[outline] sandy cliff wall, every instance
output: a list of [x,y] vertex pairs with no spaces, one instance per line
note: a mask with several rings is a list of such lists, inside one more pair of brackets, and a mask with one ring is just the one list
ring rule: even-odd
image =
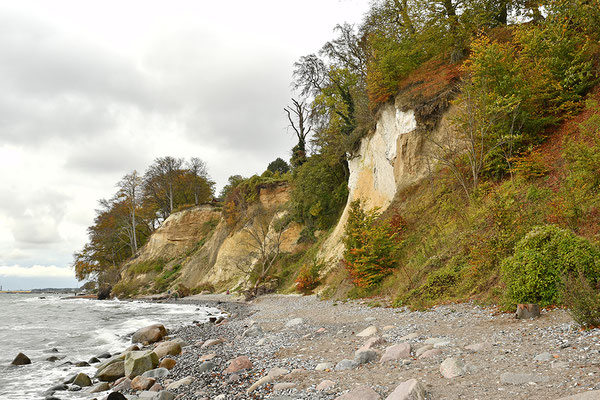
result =
[[145,246],[141,249],[138,258],[134,261],[139,262],[154,259],[171,259],[183,255],[196,245],[210,230],[212,225],[215,225],[221,219],[221,213],[213,207],[209,205],[203,205],[174,213],[167,218],[164,222],[151,236]]
[[438,142],[445,140],[448,135],[449,118],[451,110],[445,113],[438,124],[432,129],[426,129],[418,124],[413,110],[406,109],[397,98],[395,103],[386,104],[380,112],[375,131],[371,136],[363,138],[358,153],[349,162],[350,173],[348,202],[337,225],[322,247],[318,257],[326,261],[329,270],[337,264],[343,253],[343,245],[341,241],[348,216],[349,206],[354,201],[360,199],[367,210],[378,207],[383,211],[389,206],[398,192],[420,181],[428,175],[432,165],[432,160],[429,156],[434,150],[432,139]]

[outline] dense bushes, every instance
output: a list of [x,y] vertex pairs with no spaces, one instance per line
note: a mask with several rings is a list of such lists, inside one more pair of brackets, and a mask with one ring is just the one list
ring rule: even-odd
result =
[[343,261],[357,287],[370,288],[378,284],[393,271],[397,264],[395,257],[400,245],[398,238],[400,233],[394,229],[387,221],[380,221],[380,214],[377,209],[367,211],[363,210],[359,200],[352,202],[350,207],[348,220],[343,241],[345,246],[344,257]]
[[301,269],[295,281],[295,287],[296,291],[306,294],[310,293],[314,289],[318,286],[320,282],[319,278],[319,274],[324,264],[316,261],[310,264],[304,264]]
[[501,265],[503,277],[506,284],[506,298],[513,303],[538,303],[542,306],[560,303],[562,282],[565,274],[570,273],[582,274],[594,286],[600,277],[600,252],[587,240],[577,236],[569,230],[550,225],[536,227],[517,243],[513,256],[506,258]]

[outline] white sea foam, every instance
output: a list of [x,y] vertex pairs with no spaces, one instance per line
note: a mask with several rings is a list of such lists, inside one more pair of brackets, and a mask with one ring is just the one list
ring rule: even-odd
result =
[[[155,323],[162,323],[170,330],[195,321],[206,321],[209,315],[219,314],[220,310],[189,305],[132,301],[96,301],[84,299],[63,300],[57,295],[47,295],[44,299],[34,295],[22,295],[14,296],[0,295],[0,319],[3,323],[4,335],[0,336],[0,367],[9,363],[19,351],[32,358],[33,364],[12,369],[0,373],[0,399],[14,400],[42,398],[42,392],[77,372],[95,373],[95,367],[78,368],[60,364],[66,361],[76,362],[83,361],[107,351],[113,353],[125,349],[130,343],[130,335],[139,328]],[[44,360],[52,354],[47,351],[53,348],[58,348],[58,356],[66,357],[55,364]],[[80,393],[60,393],[65,400],[93,398]]]

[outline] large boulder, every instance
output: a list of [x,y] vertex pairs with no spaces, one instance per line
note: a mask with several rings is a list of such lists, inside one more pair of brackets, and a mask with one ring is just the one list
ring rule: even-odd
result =
[[84,373],[79,373],[75,378],[73,382],[73,384],[82,387],[88,386],[92,386],[92,382],[88,375]]
[[178,355],[182,352],[182,348],[179,342],[175,341],[166,341],[168,342],[163,342],[156,346],[153,351],[156,353],[159,359],[164,357],[168,355],[174,355],[172,356]]
[[147,390],[154,385],[156,381],[154,378],[150,378],[141,376],[136,376],[131,382],[131,388],[135,390]]
[[133,334],[132,339],[132,343],[154,343],[159,341],[163,339],[167,335],[167,331],[165,327],[161,324],[155,324],[140,329]]
[[25,354],[21,353],[19,353],[11,363],[11,365],[16,365],[14,366],[23,365],[31,364],[31,360]]
[[420,384],[416,379],[411,379],[404,382],[398,386],[396,388],[385,400],[425,400],[425,390],[422,384]]
[[231,360],[229,366],[225,369],[224,373],[235,373],[241,370],[245,369],[249,369],[253,368],[253,365],[249,358],[245,356],[240,356],[236,358]]
[[134,351],[127,354],[124,361],[125,377],[133,378],[157,367],[159,363],[159,359],[156,353],[152,351]]
[[106,382],[110,382],[115,381],[125,375],[124,368],[124,361],[120,360],[115,360],[114,362],[108,365],[103,368],[98,370],[95,376],[98,380]]
[[410,358],[411,351],[411,347],[409,343],[401,343],[388,347],[386,350],[380,361],[382,363],[389,361],[394,361],[406,359]]

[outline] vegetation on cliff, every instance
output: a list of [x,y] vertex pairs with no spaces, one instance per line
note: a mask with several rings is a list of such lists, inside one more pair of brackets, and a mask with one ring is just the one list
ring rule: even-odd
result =
[[[493,1],[489,0],[375,0],[360,26],[338,25],[335,38],[325,44],[318,53],[303,56],[296,62],[293,78],[296,95],[284,109],[298,142],[291,150],[290,163],[277,157],[264,173],[247,178],[234,174],[221,193],[223,218],[231,232],[245,229],[263,188],[289,184],[291,198],[281,217],[282,223],[301,223],[300,251],[292,255],[277,251],[258,281],[274,278],[281,290],[311,291],[319,285],[346,285],[342,295],[365,296],[383,294],[395,299],[395,304],[422,307],[445,301],[477,300],[511,305],[516,302],[536,301],[545,304],[578,301],[563,294],[565,285],[592,295],[598,282],[597,262],[599,226],[600,126],[598,71],[600,28],[600,3],[596,0]],[[90,242],[74,257],[78,278],[111,273],[141,246],[155,227],[179,206],[207,201],[212,195],[212,185],[201,165],[184,167],[182,159],[158,159],[141,179],[135,172],[125,176],[114,199],[103,201],[94,226],[90,227]],[[317,254],[329,230],[338,222],[348,198],[349,159],[355,157],[362,139],[372,132],[383,104],[392,101],[400,108],[414,109],[419,131],[435,150],[422,156],[432,163],[429,177],[400,192],[387,210],[363,210],[358,202],[351,205],[346,230],[344,259],[336,268],[324,268]],[[451,140],[437,143],[427,132],[438,125],[441,115],[452,105]],[[173,282],[179,269],[172,265],[160,273],[156,287],[164,289]],[[533,246],[531,239],[544,232],[553,247]],[[251,265],[243,274],[256,275],[256,265]],[[548,256],[555,264],[542,262]]]

